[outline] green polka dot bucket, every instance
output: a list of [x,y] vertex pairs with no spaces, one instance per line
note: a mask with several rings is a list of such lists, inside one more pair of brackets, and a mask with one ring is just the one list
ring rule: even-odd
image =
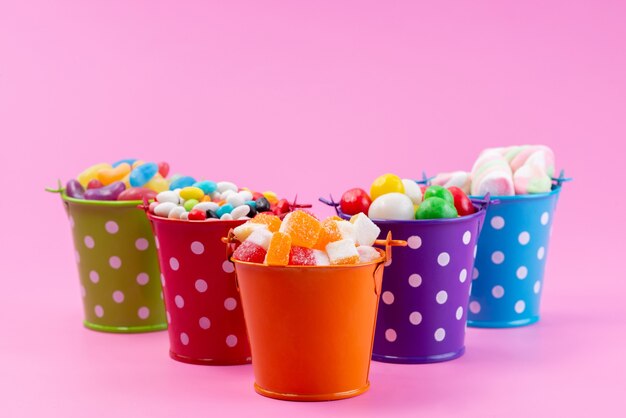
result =
[[74,242],[75,258],[78,269],[85,317],[84,324],[87,328],[99,331],[118,333],[136,333],[162,330],[167,329],[157,253],[151,227],[142,210],[138,210],[139,201],[100,201],[75,199],[68,196],[59,189],[68,217]]

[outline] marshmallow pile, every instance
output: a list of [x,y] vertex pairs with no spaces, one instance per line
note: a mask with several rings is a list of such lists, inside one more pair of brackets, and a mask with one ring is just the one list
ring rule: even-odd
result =
[[466,193],[476,196],[483,196],[488,193],[494,196],[507,196],[528,194],[545,193],[550,191],[552,186],[552,177],[555,171],[555,160],[553,151],[545,145],[526,145],[495,148],[490,148],[483,151],[475,162],[471,172],[458,171],[447,173],[440,173],[432,180],[432,184],[448,187],[457,186]]

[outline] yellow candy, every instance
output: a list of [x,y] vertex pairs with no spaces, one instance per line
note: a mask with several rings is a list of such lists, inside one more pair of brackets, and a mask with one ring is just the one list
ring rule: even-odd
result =
[[133,169],[139,166],[140,165],[145,164],[145,162],[140,160],[135,161],[132,165],[132,167]]
[[105,169],[110,169],[113,167],[107,163],[101,163],[92,166],[88,168],[78,175],[77,179],[84,188],[86,188],[88,183],[93,179],[96,179],[98,171]]
[[130,173],[129,173],[120,180],[121,181],[125,184],[126,188],[127,189],[131,188],[129,177],[130,177]]
[[395,192],[404,194],[405,190],[401,178],[396,175],[392,174],[384,174],[376,179],[371,186],[370,191],[370,196],[373,201],[380,196],[389,193]]
[[161,176],[158,172],[150,181],[143,186],[144,187],[151,189],[157,192],[158,193],[169,190],[169,181]]
[[276,193],[270,191],[266,191],[262,193],[265,198],[271,203],[269,204],[274,204],[278,202],[278,198],[276,194]]
[[102,169],[97,172],[97,177],[100,182],[105,186],[117,181],[120,181],[127,176],[128,176],[131,170],[131,166],[127,163],[123,163],[114,168],[108,168]]
[[199,201],[204,197],[204,193],[201,188],[190,186],[189,187],[185,187],[180,190],[180,197],[186,200],[194,199]]

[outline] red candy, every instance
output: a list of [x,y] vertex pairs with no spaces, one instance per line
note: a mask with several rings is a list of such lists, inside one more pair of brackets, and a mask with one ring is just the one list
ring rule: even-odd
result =
[[280,199],[276,204],[275,208],[273,210],[276,215],[281,215],[290,212],[291,206],[291,204],[285,199]]
[[358,188],[354,188],[345,192],[342,196],[340,203],[341,211],[346,214],[351,215],[355,215],[361,212],[367,214],[372,201],[370,197],[365,190]]
[[117,200],[127,200],[125,201],[134,200],[143,200],[145,196],[146,200],[153,200],[156,198],[157,192],[151,189],[146,188],[142,187],[137,187],[135,188],[130,188],[125,190],[119,195]]
[[475,213],[475,209],[471,201],[465,193],[460,188],[455,186],[450,186],[452,187],[448,187],[449,192],[451,193],[454,199],[454,205],[457,211],[459,216],[464,216],[469,215]]
[[290,251],[289,260],[289,265],[316,265],[314,254],[312,249],[307,248],[298,246],[292,246]]
[[166,178],[169,173],[170,169],[170,167],[168,163],[166,162],[162,162],[158,163],[158,173],[164,178]]
[[241,245],[239,245],[233,254],[234,258],[241,261],[256,263],[264,263],[265,258],[267,251],[258,245],[248,241],[244,241]]
[[191,220],[205,220],[206,218],[206,212],[202,210],[198,209],[193,209],[189,212],[188,219]]
[[100,180],[96,179],[91,179],[87,185],[87,189],[95,189],[103,187],[103,183]]

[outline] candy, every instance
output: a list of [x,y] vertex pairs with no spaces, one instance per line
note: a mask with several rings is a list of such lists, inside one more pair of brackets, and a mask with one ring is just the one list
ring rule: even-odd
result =
[[220,219],[222,216],[226,214],[230,214],[234,208],[232,205],[228,204],[224,204],[217,209],[216,213]]
[[289,260],[289,265],[316,265],[316,258],[312,249],[296,246],[292,246],[290,251]]
[[[191,200],[186,200],[183,205],[184,209],[187,211],[191,211],[195,206],[199,204],[199,201],[195,199],[189,199]],[[206,212],[206,208],[204,211]]]
[[92,166],[83,171],[82,173],[77,176],[77,179],[82,186],[86,187],[90,180],[97,178],[97,174],[99,170],[113,168],[110,164],[105,163],[101,163]]
[[465,193],[459,187],[453,186],[448,188],[454,199],[454,205],[456,209],[459,216],[464,216],[469,215],[475,213],[475,209],[471,201]]
[[288,264],[292,241],[291,236],[285,233],[279,231],[274,233],[273,234],[270,242],[265,260],[265,264],[272,266],[283,266]]
[[113,184],[96,189],[90,189],[86,190],[84,194],[84,198],[88,200],[117,200],[118,197],[126,188],[125,184],[121,182],[114,182]]
[[266,225],[268,230],[271,232],[276,232],[280,229],[282,222],[279,217],[271,213],[260,213],[251,220],[250,223],[255,224],[261,224]]
[[97,179],[93,179],[89,181],[86,188],[88,189],[92,189],[99,188],[104,186],[101,181]]
[[266,191],[261,194],[267,199],[267,200],[270,204],[274,204],[278,202],[278,198],[276,194],[276,193],[270,191]]
[[340,232],[341,239],[345,239],[350,240],[356,245],[356,233],[354,225],[348,221],[342,220],[340,221],[336,221],[337,226]]
[[233,218],[233,216],[229,213],[225,213],[218,219],[223,220],[232,220]]
[[287,215],[282,222],[279,231],[283,233],[288,234],[291,238],[293,245],[311,248],[314,246],[318,239],[321,227],[321,223],[313,216],[301,210],[297,210],[288,214]]
[[180,199],[177,193],[173,191],[165,191],[158,193],[156,197],[156,200],[161,203],[166,202],[170,202],[176,204],[180,203]]
[[362,246],[357,247],[357,252],[359,256],[359,263],[366,263],[371,262],[377,260],[381,257],[380,253],[373,247],[364,245],[360,245]]
[[164,217],[168,217],[170,211],[177,207],[177,204],[176,204],[172,202],[162,202],[164,203],[159,203],[154,209],[154,214],[160,216]]
[[198,209],[206,211],[205,212],[209,210],[216,211],[219,207],[218,203],[212,202],[201,202],[196,204],[193,208]]
[[291,209],[291,204],[285,199],[280,199],[276,204],[274,209],[274,213],[278,215],[289,213]]
[[437,197],[441,198],[447,202],[452,205],[454,204],[454,198],[450,191],[441,186],[433,185],[426,189],[424,196],[424,201],[432,197]]
[[[414,205],[419,205],[422,201],[423,195],[420,187],[414,180],[408,179],[401,179],[405,190],[404,192],[412,201]],[[368,211],[361,211],[365,213]]]
[[456,208],[445,199],[434,196],[423,201],[420,205],[415,215],[415,219],[429,219],[450,218],[454,218],[458,216]]
[[128,200],[126,201],[138,200],[143,201],[144,199],[148,200],[152,200],[156,198],[157,194],[154,190],[141,187],[139,188],[131,188],[127,189],[120,193],[117,200]]
[[219,217],[217,215],[216,211],[212,210],[208,209],[210,210],[206,210],[206,213],[207,219],[211,219],[216,218],[214,219],[219,219]]
[[184,207],[179,206],[177,206],[171,210],[168,215],[168,218],[173,219],[180,219],[183,214],[187,213],[187,212]]
[[125,159],[119,160],[113,163],[112,166],[114,168],[120,165],[121,164],[127,164],[130,166],[132,166],[137,160],[138,159],[134,159],[130,158],[132,159]]
[[257,215],[256,206],[255,202],[253,201],[249,201],[251,202],[246,202],[246,206],[247,206],[250,208],[248,213],[247,216],[251,218]]
[[515,191],[516,194],[524,194],[545,193],[551,191],[552,183],[551,177],[547,175],[545,171],[541,166],[531,163],[527,163],[519,168],[513,175],[513,179]]
[[261,247],[267,251],[269,247],[271,240],[273,236],[273,233],[269,231],[265,228],[258,228],[253,230],[246,240],[251,242]]
[[179,188],[181,189],[185,187],[192,186],[196,181],[193,177],[187,176],[180,176],[175,179],[173,177],[169,186],[169,190],[174,190]]
[[164,179],[169,174],[170,168],[169,164],[166,162],[159,162],[158,165],[158,172]]
[[260,197],[255,201],[256,203],[256,208],[257,212],[261,213],[262,212],[266,212],[271,210],[271,205],[269,201],[266,197]]
[[407,195],[400,193],[389,193],[383,195],[372,202],[368,214],[369,218],[374,219],[410,220],[414,219],[414,208],[412,200]]
[[221,193],[222,193],[228,190],[233,190],[231,191],[238,192],[238,188],[234,183],[226,181],[222,181],[217,183],[217,190]]
[[157,192],[161,192],[169,190],[169,184],[168,180],[162,177],[161,174],[157,173],[150,181],[146,183],[144,187],[151,189]]
[[401,179],[397,175],[391,174],[384,174],[376,179],[371,186],[370,191],[370,195],[371,199],[375,201],[378,197],[388,193],[404,193],[405,191],[404,186]]
[[331,265],[355,264],[359,262],[359,255],[353,241],[348,239],[345,239],[329,243],[326,247],[326,251],[328,255]]
[[188,219],[191,220],[205,220],[206,218],[206,212],[202,210],[198,209],[193,209],[189,212]]
[[66,196],[77,199],[84,199],[85,190],[82,184],[77,180],[72,179],[67,182],[65,190]]
[[445,187],[445,188],[456,187],[460,188],[465,194],[469,194],[471,185],[471,178],[470,173],[462,171],[454,171],[456,172],[444,173],[440,173],[430,182],[434,185],[439,185]]
[[342,212],[349,215],[354,215],[361,212],[367,213],[372,202],[372,199],[368,195],[366,191],[360,188],[354,188],[347,191],[342,195],[340,203],[340,207]]
[[336,220],[331,218],[329,218],[321,222],[321,227],[317,242],[313,248],[324,251],[328,243],[342,239],[341,231]]
[[231,213],[233,219],[239,219],[248,215],[251,209],[250,206],[246,205],[242,205],[233,209]]
[[226,198],[226,202],[231,205],[235,208],[244,205],[245,200],[242,196],[237,193],[232,193]]
[[217,185],[216,183],[212,181],[205,180],[203,181],[198,181],[191,186],[199,188],[203,191],[205,195],[209,195],[217,190]]
[[[240,242],[244,242],[255,230],[259,229],[263,229],[267,230],[268,226],[265,224],[257,223],[253,223],[253,220],[240,225],[233,229],[233,233],[236,239]],[[274,232],[273,230],[269,232]]]
[[326,252],[321,250],[315,249],[313,249],[313,255],[315,259],[315,265],[320,266],[328,266],[330,265],[330,261]]
[[190,186],[181,189],[179,193],[180,197],[186,200],[194,199],[198,201],[202,199],[204,197],[204,193],[202,189],[196,187]]
[[488,193],[495,196],[506,196],[514,194],[514,189],[511,169],[506,159],[498,152],[494,150],[488,150],[483,152],[474,165],[472,169],[472,177],[471,194],[477,196],[483,196]]
[[376,225],[363,213],[359,213],[351,218],[350,223],[354,225],[354,234],[356,239],[355,243],[360,246],[370,246],[374,244],[380,233],[380,228]]
[[106,168],[102,169],[97,172],[97,179],[105,186],[110,184],[116,181],[121,181],[125,177],[131,172],[131,165],[127,163],[122,163],[113,168]]
[[237,247],[233,254],[234,259],[246,262],[259,263],[263,263],[265,259],[267,252],[266,250],[258,245],[248,241],[244,241],[242,244]]
[[139,187],[144,185],[150,181],[158,172],[158,165],[155,163],[145,163],[140,165],[139,165],[130,172],[129,180],[132,187]]

